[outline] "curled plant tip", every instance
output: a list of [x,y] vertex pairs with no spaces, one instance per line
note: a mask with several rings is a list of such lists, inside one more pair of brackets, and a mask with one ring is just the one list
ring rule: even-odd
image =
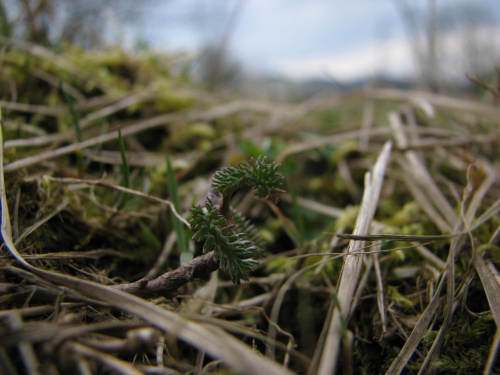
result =
[[208,192],[207,196],[207,200],[213,207],[216,211],[220,211],[222,207],[223,203],[223,196],[221,192],[217,190],[211,189]]
[[231,278],[234,283],[239,283],[241,279],[248,280],[248,273],[257,262],[253,258],[256,253],[261,253],[264,246],[264,243],[254,226],[240,214],[230,208],[230,200],[232,193],[243,186],[248,185],[254,188],[258,197],[277,201],[283,179],[282,175],[278,173],[279,166],[274,163],[266,164],[265,159],[260,157],[256,160],[252,158],[234,167],[226,167],[212,175],[211,186],[207,195],[207,200],[204,207],[198,206],[191,209],[192,215],[189,221],[194,232],[193,240],[205,241],[203,249],[205,253],[213,251],[215,260],[219,263],[219,267]]
[[278,171],[280,165],[275,163],[265,164],[265,157],[259,157],[257,160],[253,159],[241,163],[234,167],[227,167],[215,173],[212,178],[212,185],[214,189],[222,193],[224,197],[229,197],[236,190],[246,185],[250,185],[256,189],[256,195],[260,198],[269,199],[277,203],[279,193],[284,192],[280,188],[283,181],[283,176]]

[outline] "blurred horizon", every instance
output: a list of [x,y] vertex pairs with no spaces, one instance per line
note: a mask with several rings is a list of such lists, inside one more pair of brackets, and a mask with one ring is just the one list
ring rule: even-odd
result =
[[186,60],[197,62],[197,74],[204,82],[229,81],[235,77],[271,77],[299,82],[324,80],[341,84],[384,78],[389,80],[411,82],[422,88],[434,90],[438,87],[467,82],[466,74],[477,76],[493,73],[500,60],[500,8],[495,0],[476,2],[453,0],[354,0],[350,2],[315,0],[304,2],[295,1],[235,0],[222,1],[210,0],[146,0],[140,3],[127,0],[74,0],[68,3],[61,0],[41,0],[37,9],[40,20],[30,18],[36,2],[28,1],[5,0],[0,2],[15,36],[36,41],[34,28],[38,27],[46,35],[39,41],[56,45],[62,41],[68,41],[84,48],[106,48],[117,45],[130,51],[147,48],[172,54],[183,53]]
[[[395,0],[336,2],[317,0],[303,2],[250,0],[225,2],[223,6],[215,0],[185,1],[174,0],[157,4],[154,18],[137,31],[136,37],[142,35],[153,47],[189,51],[203,50],[204,46],[225,43],[225,53],[243,65],[247,71],[282,76],[296,80],[331,79],[341,82],[366,79],[379,76],[397,79],[418,80],[425,69],[419,66],[436,64],[437,74],[445,74],[447,79],[465,79],[465,72],[479,74],[499,63],[500,54],[500,24],[500,8],[495,1],[472,2],[452,0],[419,0],[415,1]],[[159,27],[155,25],[154,20],[175,20]]]

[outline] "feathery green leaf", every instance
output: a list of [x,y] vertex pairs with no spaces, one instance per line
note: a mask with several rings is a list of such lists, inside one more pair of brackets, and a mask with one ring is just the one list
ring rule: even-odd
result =
[[214,209],[211,202],[207,202],[205,207],[198,206],[191,209],[192,215],[189,221],[194,232],[193,240],[199,241],[205,239],[205,243],[203,249],[204,253],[214,251],[215,258],[219,263],[220,268],[230,277],[233,282],[239,283],[241,279],[248,280],[248,273],[254,265],[259,263],[251,258],[255,249],[253,242],[247,239],[245,233],[234,233],[234,225],[227,226],[225,218]]
[[245,233],[248,240],[252,241],[256,250],[256,254],[261,254],[264,250],[265,246],[265,242],[262,238],[258,232],[257,228],[251,223],[240,213],[232,208],[231,212],[233,216],[235,223],[238,232]]
[[245,161],[234,167],[227,167],[215,173],[212,178],[212,183],[215,189],[221,192],[225,197],[229,196],[236,190],[246,185],[250,185],[256,189],[256,195],[261,198],[271,199],[276,202],[278,198],[277,194],[283,191],[280,188],[283,180],[283,176],[277,172],[279,166],[274,163],[266,164],[265,157],[260,157],[256,160],[252,158],[249,162]]

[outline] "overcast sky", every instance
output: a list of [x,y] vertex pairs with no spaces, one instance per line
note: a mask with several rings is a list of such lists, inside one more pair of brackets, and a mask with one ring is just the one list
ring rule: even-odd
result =
[[[170,0],[156,3],[144,9],[144,20],[137,25],[136,34],[155,47],[169,51],[194,51],[205,43],[218,41],[226,29],[232,14],[237,14],[230,35],[229,47],[232,55],[253,72],[281,74],[292,78],[303,79],[332,77],[339,80],[351,80],[381,73],[398,77],[416,73],[408,40],[408,30],[397,4],[400,0],[354,0],[348,1],[320,0]],[[472,22],[481,23],[484,27],[475,34],[482,32],[481,43],[471,43],[477,45],[493,43],[500,52],[500,0],[436,0],[438,17],[454,13],[449,10],[468,6],[468,11],[460,13],[455,18],[464,24]],[[419,22],[425,22],[425,17],[430,0],[405,0],[414,10]],[[442,31],[443,40],[447,38],[446,50],[457,49],[457,28]],[[479,20],[475,20],[471,10],[476,8]],[[237,12],[233,12],[237,1],[241,3]],[[492,65],[500,53],[492,58]]]

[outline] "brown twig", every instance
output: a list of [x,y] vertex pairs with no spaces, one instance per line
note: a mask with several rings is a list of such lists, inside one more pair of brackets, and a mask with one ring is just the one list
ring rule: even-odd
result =
[[495,88],[490,86],[483,81],[477,78],[472,76],[467,73],[466,75],[468,79],[476,84],[481,87],[485,89],[497,97],[499,97],[500,99],[500,92],[495,89]]
[[210,252],[201,256],[195,258],[187,264],[176,269],[168,272],[152,280],[144,278],[133,283],[117,285],[112,287],[119,290],[138,296],[145,298],[161,295],[168,297],[172,297],[177,289],[184,285],[218,269],[220,264],[214,260],[214,252]]

